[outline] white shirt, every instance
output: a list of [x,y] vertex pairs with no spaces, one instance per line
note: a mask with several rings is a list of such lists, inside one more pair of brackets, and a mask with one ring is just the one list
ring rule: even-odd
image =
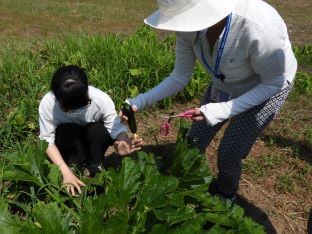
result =
[[63,123],[75,123],[79,125],[85,126],[89,123],[102,121],[104,125],[108,131],[112,139],[116,139],[119,134],[123,132],[127,132],[127,128],[121,121],[115,109],[115,106],[111,98],[104,92],[94,87],[90,86],[89,85],[88,90],[91,101],[90,105],[83,107],[72,112],[64,112],[61,108],[53,93],[51,91],[46,94],[42,99],[39,106],[39,113],[40,139],[47,141],[52,146],[55,142],[55,131],[57,126]]
[[[213,125],[228,119],[264,102],[279,92],[288,85],[287,81],[291,83],[294,79],[297,68],[297,62],[292,50],[285,23],[275,9],[262,0],[241,0],[232,14],[232,19],[228,36],[225,45],[219,68],[219,72],[225,75],[225,79],[223,83],[218,78],[212,78],[212,86],[228,94],[230,98],[226,101],[206,104],[199,108],[204,115],[208,124]],[[127,99],[131,104],[136,106],[139,110],[158,101],[175,94],[183,89],[189,82],[192,77],[194,66],[197,59],[203,64],[201,57],[201,44],[203,47],[204,55],[209,65],[213,69],[223,33],[220,36],[213,48],[213,53],[211,53],[205,33],[189,32],[176,32],[176,57],[175,66],[173,72],[163,81],[159,85],[147,92],[139,95],[132,99]]]

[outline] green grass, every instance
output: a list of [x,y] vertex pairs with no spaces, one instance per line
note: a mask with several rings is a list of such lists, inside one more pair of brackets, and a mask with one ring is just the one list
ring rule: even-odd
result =
[[[11,43],[1,49],[0,66],[0,98],[5,101],[0,103],[0,119],[1,135],[0,146],[5,147],[11,146],[16,142],[22,141],[28,133],[33,134],[37,129],[37,110],[40,99],[49,90],[50,80],[54,71],[62,65],[74,64],[84,67],[88,72],[91,84],[107,92],[115,102],[117,107],[129,96],[144,92],[157,84],[170,73],[173,67],[174,59],[173,49],[175,40],[173,34],[159,42],[156,32],[144,26],[135,33],[127,37],[123,37],[113,34],[109,34],[105,36],[89,36],[85,34],[80,36],[71,35],[66,37],[61,41],[57,39],[51,39],[43,43]],[[201,95],[208,81],[202,67],[196,66],[194,78],[184,92],[178,95],[179,100],[187,100]],[[309,96],[312,92],[312,75],[304,72],[298,71],[294,89],[291,95],[292,100],[296,100],[304,95]],[[302,65],[308,64],[311,58],[310,47],[300,48],[296,46],[295,53]],[[160,104],[167,109],[174,99],[170,98]],[[291,121],[287,124],[285,119],[283,127],[291,130]],[[310,137],[309,131],[305,129],[305,136]]]
[[[62,41],[56,39],[52,39],[42,44],[20,44],[12,43],[2,48],[0,60],[0,98],[5,101],[0,103],[0,119],[1,135],[0,146],[5,148],[14,147],[14,142],[20,142],[29,134],[34,134],[37,130],[38,107],[40,100],[50,87],[50,82],[53,72],[62,65],[75,64],[81,66],[87,70],[91,84],[107,92],[113,99],[118,109],[123,101],[129,96],[144,92],[157,84],[172,71],[174,60],[173,46],[175,41],[172,35],[163,40],[159,41],[155,32],[144,26],[135,33],[127,37],[122,37],[112,34],[104,36],[73,35],[65,37]],[[194,75],[194,79],[183,93],[177,97],[181,100],[188,100],[197,96],[204,88],[208,80],[201,67],[197,67]],[[169,98],[160,104],[164,107],[169,107],[173,99]]]

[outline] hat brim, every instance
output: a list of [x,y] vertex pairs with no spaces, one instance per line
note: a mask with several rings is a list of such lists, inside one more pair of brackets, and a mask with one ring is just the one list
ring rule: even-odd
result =
[[170,17],[164,15],[158,10],[156,11],[144,20],[144,23],[154,28],[163,30],[188,32],[189,31],[199,31],[209,27],[217,23],[223,19],[231,13],[234,9],[236,5],[239,0],[201,0],[201,1],[189,9],[181,13],[174,16]]

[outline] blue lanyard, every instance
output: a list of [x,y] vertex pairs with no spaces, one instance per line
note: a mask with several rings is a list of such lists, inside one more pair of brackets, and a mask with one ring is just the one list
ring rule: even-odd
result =
[[228,34],[229,33],[232,16],[232,14],[231,14],[227,17],[226,24],[226,25],[224,33],[222,37],[220,47],[219,47],[216,60],[214,70],[212,70],[212,69],[207,62],[204,55],[202,45],[200,41],[201,51],[201,57],[204,64],[207,69],[212,73],[213,73],[214,77],[217,78],[221,79],[223,81],[225,78],[225,76],[221,73],[218,72],[222,55],[225,45]]

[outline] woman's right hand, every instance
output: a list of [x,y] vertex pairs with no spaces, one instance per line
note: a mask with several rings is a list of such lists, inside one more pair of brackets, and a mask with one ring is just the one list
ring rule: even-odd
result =
[[76,193],[75,188],[80,194],[81,192],[81,186],[84,186],[84,183],[77,178],[66,164],[61,155],[60,152],[55,144],[50,144],[52,145],[49,145],[46,151],[47,154],[50,159],[54,164],[58,166],[62,174],[63,178],[63,185],[66,189],[67,192],[74,196],[76,195]]
[[82,181],[77,178],[71,170],[69,170],[63,173],[63,185],[68,193],[72,195],[72,196],[76,196],[76,191],[77,189],[79,195],[81,192],[81,186],[85,186],[85,185]]
[[[120,117],[123,123],[127,123],[128,121],[128,117],[124,114],[122,110],[119,112],[119,117]],[[137,111],[137,107],[135,105],[131,105],[131,107],[134,113],[135,112]]]

